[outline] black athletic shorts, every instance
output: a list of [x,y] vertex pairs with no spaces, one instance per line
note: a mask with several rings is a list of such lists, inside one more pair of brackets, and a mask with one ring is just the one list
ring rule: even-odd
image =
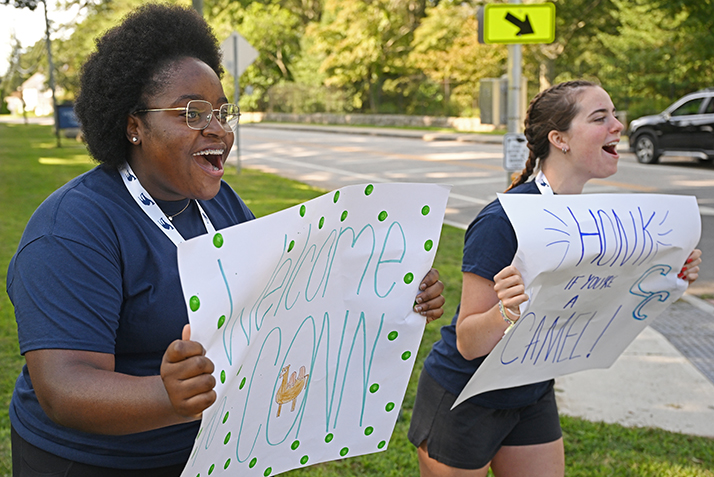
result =
[[11,427],[11,434],[13,477],[179,477],[185,465],[183,464],[159,468],[140,470],[128,470],[114,469],[83,464],[62,458],[38,448],[26,441]]
[[450,410],[457,397],[447,391],[424,370],[420,378],[408,436],[411,443],[418,447],[426,440],[429,457],[449,466],[464,469],[479,469],[487,465],[493,458],[501,446],[519,446],[549,443],[557,440],[562,437],[554,390],[552,386],[546,394],[534,404],[514,409],[495,409],[479,406],[466,401],[457,406],[454,410]]

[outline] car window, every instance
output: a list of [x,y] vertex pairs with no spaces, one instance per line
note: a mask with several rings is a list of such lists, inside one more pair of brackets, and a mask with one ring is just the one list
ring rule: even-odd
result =
[[714,97],[710,97],[709,100],[709,102],[704,112],[706,114],[714,114]]
[[704,98],[698,98],[686,102],[682,105],[675,109],[670,115],[674,117],[677,116],[692,115],[698,113],[701,105]]

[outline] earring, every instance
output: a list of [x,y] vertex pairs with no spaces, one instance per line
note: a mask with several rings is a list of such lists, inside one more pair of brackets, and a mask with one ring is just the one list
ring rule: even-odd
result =
[[138,138],[136,137],[132,137],[132,140],[135,144],[138,140]]
[[569,150],[567,146],[563,146],[561,150],[562,150],[563,154],[566,154]]

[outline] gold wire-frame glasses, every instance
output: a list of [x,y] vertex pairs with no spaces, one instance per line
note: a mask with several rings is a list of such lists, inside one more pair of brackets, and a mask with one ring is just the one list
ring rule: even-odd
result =
[[228,132],[234,132],[238,123],[240,115],[239,107],[233,103],[226,103],[221,105],[219,109],[214,109],[211,103],[204,100],[192,100],[187,103],[185,107],[169,108],[158,108],[146,109],[135,111],[135,113],[166,111],[184,111],[187,126],[191,129],[196,130],[203,130],[208,127],[215,113],[217,112],[219,121],[224,130]]

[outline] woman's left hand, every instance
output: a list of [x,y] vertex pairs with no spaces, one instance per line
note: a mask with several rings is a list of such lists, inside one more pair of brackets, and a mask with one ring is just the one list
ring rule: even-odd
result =
[[439,272],[432,267],[422,281],[419,287],[421,291],[416,298],[414,307],[414,311],[426,317],[428,323],[441,317],[444,312],[443,307],[445,300],[442,294],[444,289],[444,285],[439,279]]
[[695,248],[690,254],[681,270],[678,275],[678,278],[688,281],[689,284],[693,283],[698,277],[699,271],[699,266],[702,262],[701,257],[701,250]]

